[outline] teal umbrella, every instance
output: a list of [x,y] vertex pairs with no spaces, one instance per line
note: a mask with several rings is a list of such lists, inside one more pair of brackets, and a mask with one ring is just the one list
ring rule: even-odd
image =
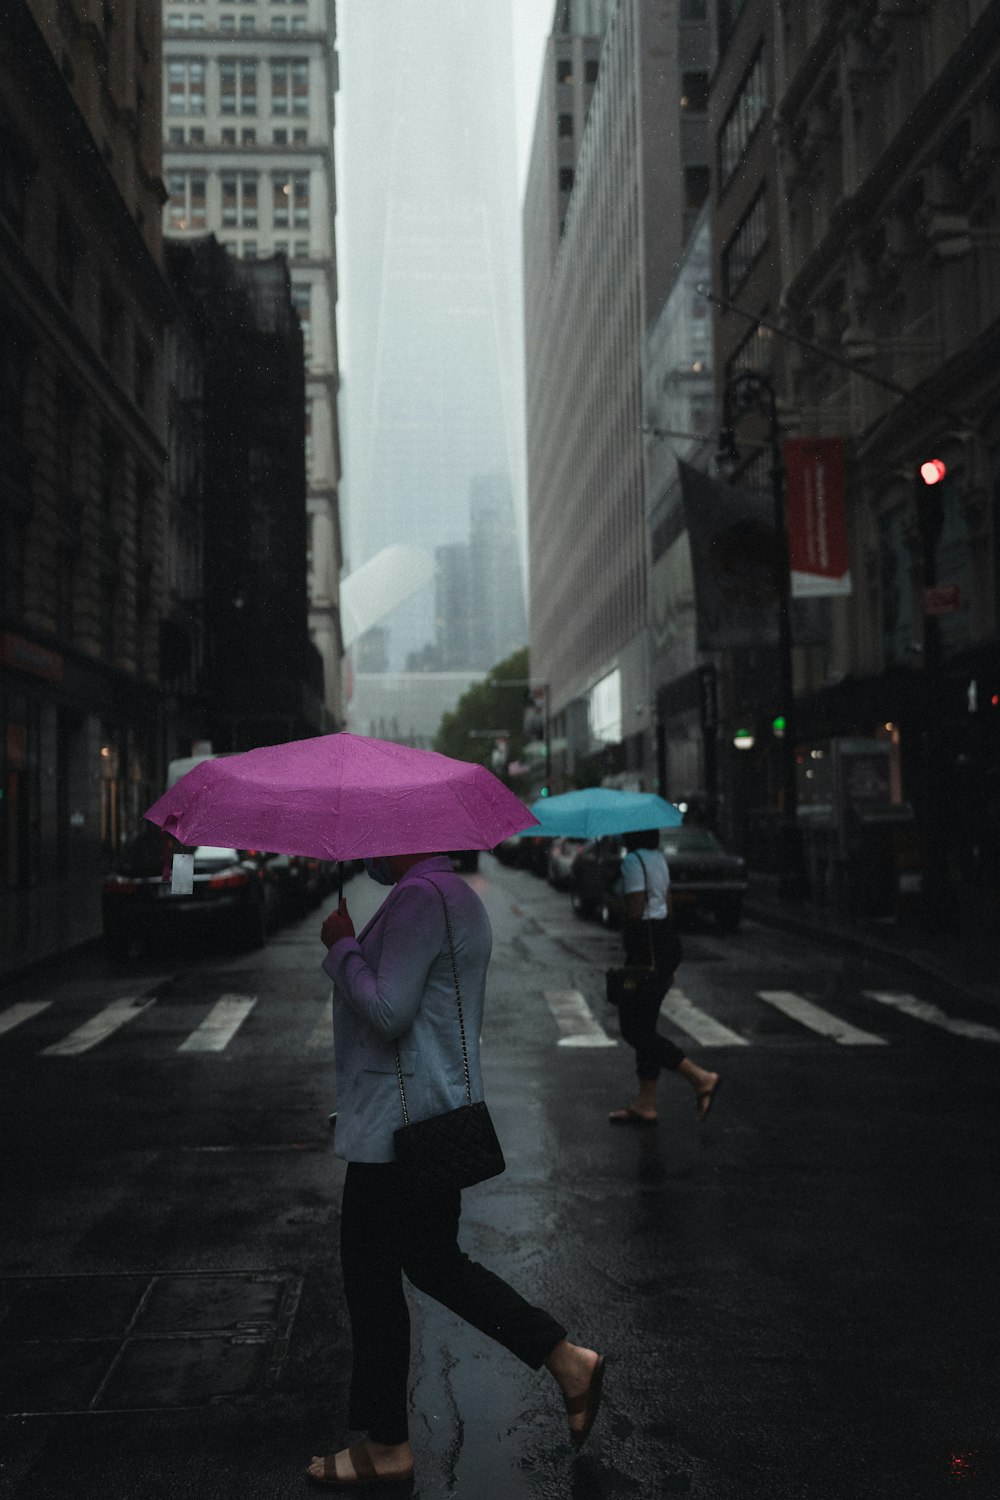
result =
[[672,804],[655,794],[624,791],[611,788],[591,788],[539,799],[529,809],[538,820],[538,826],[525,831],[533,836],[595,838],[629,832],[677,826],[683,821],[681,812]]

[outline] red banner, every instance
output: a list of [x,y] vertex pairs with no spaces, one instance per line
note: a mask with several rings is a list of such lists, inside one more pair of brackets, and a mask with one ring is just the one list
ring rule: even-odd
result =
[[839,438],[786,439],[784,446],[787,521],[792,597],[809,597],[851,593],[845,513],[845,465],[843,440]]

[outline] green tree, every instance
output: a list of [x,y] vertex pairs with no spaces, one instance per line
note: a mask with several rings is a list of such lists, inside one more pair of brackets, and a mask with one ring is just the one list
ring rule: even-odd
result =
[[[507,758],[510,762],[521,757],[524,743],[523,727],[526,693],[525,680],[530,676],[528,650],[525,646],[492,669],[486,681],[473,685],[459,700],[454,710],[444,715],[434,741],[435,750],[457,759],[482,764],[492,769],[492,754],[495,747],[495,737],[486,731],[506,730],[508,734]],[[505,679],[513,679],[510,685],[505,685]]]

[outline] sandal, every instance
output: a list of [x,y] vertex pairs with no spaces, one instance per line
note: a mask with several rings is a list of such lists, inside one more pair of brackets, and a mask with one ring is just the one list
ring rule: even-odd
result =
[[309,1482],[320,1487],[345,1489],[378,1484],[401,1484],[411,1481],[414,1475],[413,1467],[401,1474],[379,1474],[369,1454],[366,1443],[350,1445],[347,1451],[354,1470],[354,1478],[338,1478],[335,1473],[335,1456],[322,1458],[324,1473],[320,1477],[307,1470],[306,1477]]
[[569,1435],[572,1448],[577,1451],[581,1448],[593,1427],[600,1407],[605,1367],[605,1358],[601,1356],[594,1367],[590,1383],[586,1391],[572,1398],[564,1396],[564,1403],[568,1414],[572,1416],[582,1412],[586,1414],[583,1425],[577,1429],[571,1427]]
[[696,1107],[699,1123],[703,1122],[707,1117],[712,1107],[714,1098],[722,1084],[723,1079],[719,1077],[711,1089],[704,1090],[696,1094]]
[[636,1110],[629,1104],[622,1109],[611,1112],[608,1117],[609,1123],[617,1125],[642,1126],[656,1126],[658,1122],[658,1115],[646,1115]]

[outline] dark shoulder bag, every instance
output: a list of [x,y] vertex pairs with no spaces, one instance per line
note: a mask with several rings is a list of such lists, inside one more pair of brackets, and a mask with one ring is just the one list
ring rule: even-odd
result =
[[[649,965],[620,965],[609,968],[606,973],[606,994],[609,1005],[620,1006],[644,993],[656,974],[656,969],[650,925],[647,920],[647,929],[649,937]],[[645,862],[636,850],[642,868],[647,908],[649,896],[648,878]]]
[[438,892],[443,906],[454,981],[463,1054],[467,1104],[421,1121],[410,1122],[406,1103],[398,1044],[395,1048],[397,1076],[405,1124],[394,1132],[396,1160],[412,1189],[425,1193],[439,1193],[443,1190],[468,1187],[502,1173],[506,1164],[487,1106],[483,1101],[473,1102],[457,961],[448,905],[443,893],[434,881],[427,880]]

